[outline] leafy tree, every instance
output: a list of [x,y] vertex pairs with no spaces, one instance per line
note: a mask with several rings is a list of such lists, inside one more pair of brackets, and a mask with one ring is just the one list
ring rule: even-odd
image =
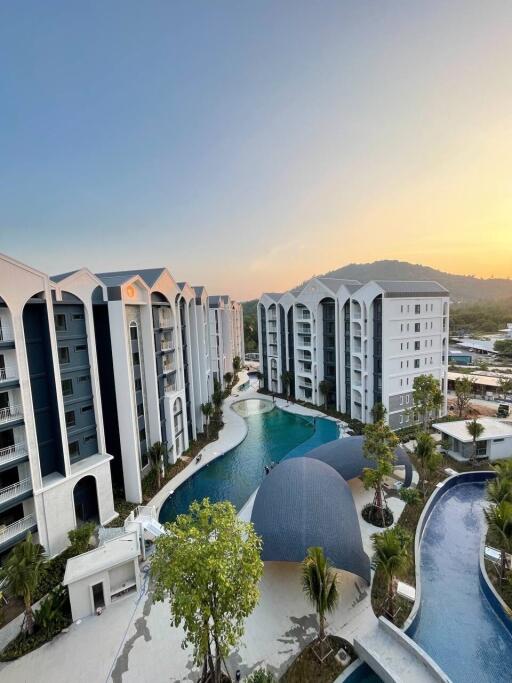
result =
[[512,394],[512,379],[508,378],[500,377],[499,380],[499,387],[502,394],[505,395]]
[[174,523],[167,525],[168,532],[156,540],[151,572],[155,581],[155,599],[162,601],[169,598],[171,623],[175,627],[181,626],[185,632],[183,646],[192,645],[196,664],[202,667],[201,681],[220,683],[222,662],[243,635],[245,618],[254,610],[259,598],[258,583],[262,575],[263,565],[260,558],[261,540],[254,531],[252,524],[240,520],[233,505],[229,501],[212,503],[207,499],[191,503],[188,514],[179,515]]
[[422,490],[425,491],[425,485],[426,475],[429,470],[429,463],[434,457],[436,453],[436,444],[432,436],[427,432],[421,432],[417,434],[416,443],[415,454],[417,458],[418,468],[420,472]]
[[285,370],[281,375],[281,380],[284,392],[288,400],[290,399],[290,392],[293,375],[292,372]]
[[501,355],[508,357],[512,357],[512,339],[504,339],[500,340],[496,340],[494,344],[494,350]]
[[507,459],[500,461],[494,463],[494,468],[496,471],[498,477],[512,480],[512,459]]
[[506,553],[512,553],[512,503],[504,500],[496,505],[491,505],[490,508],[484,511],[490,532],[496,536],[500,542],[501,559],[500,566],[500,584],[505,577],[506,567]]
[[470,420],[466,424],[466,428],[473,440],[473,448],[471,462],[475,464],[477,457],[477,442],[479,438],[483,433],[485,431],[485,427],[480,423],[479,423],[477,419]]
[[421,496],[419,492],[416,488],[409,487],[400,489],[399,496],[405,503],[413,506],[419,503]]
[[216,410],[219,411],[222,405],[223,399],[223,395],[222,388],[218,380],[214,379],[214,390],[212,394],[212,401]]
[[456,397],[456,401],[458,416],[461,418],[465,416],[466,412],[470,405],[470,400],[475,391],[475,382],[468,377],[464,377],[455,380],[454,386]]
[[155,472],[157,485],[157,489],[160,490],[161,484],[161,471],[162,463],[165,463],[165,457],[167,453],[167,447],[160,441],[156,441],[151,447],[148,452],[149,457],[153,471]]
[[374,422],[384,421],[387,413],[385,406],[381,403],[375,403],[373,407],[371,412],[372,416]]
[[498,476],[495,478],[488,481],[486,491],[487,499],[493,503],[498,504],[504,501],[512,502],[512,480]]
[[430,374],[428,375],[420,375],[414,378],[413,387],[413,412],[420,416],[423,425],[423,429],[426,431],[429,425],[429,420],[433,413],[438,412],[442,406],[444,398],[439,386],[439,382]]
[[366,458],[376,463],[375,468],[365,468],[363,471],[363,482],[366,489],[373,488],[375,492],[373,504],[380,512],[382,519],[382,524],[385,525],[384,506],[384,500],[382,487],[384,478],[391,475],[394,469],[395,455],[394,450],[400,440],[383,420],[375,423],[366,425],[363,430],[364,436],[364,440],[363,451]]
[[241,370],[242,364],[240,356],[235,356],[233,359],[233,370],[235,374],[239,372]]
[[37,628],[43,632],[46,638],[50,638],[69,624],[69,605],[68,592],[66,588],[59,584],[42,600],[38,609],[34,615],[34,622]]
[[246,680],[246,683],[275,683],[276,680],[273,674],[264,669],[259,668],[255,671],[251,674],[250,674]]
[[209,421],[212,415],[213,411],[213,404],[210,402],[205,403],[201,404],[201,409],[202,413],[205,418],[205,426],[206,438],[208,438],[208,433]]
[[320,392],[324,398],[324,406],[327,411],[328,405],[328,401],[329,395],[333,389],[333,385],[331,381],[325,379],[320,381],[318,386]]
[[75,529],[68,531],[68,537],[71,545],[70,546],[71,552],[73,556],[85,553],[88,550],[90,538],[94,531],[96,526],[94,522],[87,522]]
[[377,566],[385,575],[387,579],[387,594],[385,611],[389,618],[393,621],[395,616],[395,608],[394,603],[396,590],[395,586],[396,582],[396,577],[402,574],[406,571],[409,560],[409,555],[408,548],[410,541],[410,535],[398,526],[373,535],[372,536],[373,545]]
[[229,372],[226,372],[224,375],[224,381],[227,386],[230,387],[233,380],[233,373]]
[[326,614],[334,611],[337,605],[339,598],[337,586],[337,577],[336,573],[325,556],[322,547],[309,547],[307,555],[302,564],[302,583],[303,591],[310,601],[314,604],[319,620],[319,639],[321,650],[321,657],[323,657],[323,646],[325,639],[325,622]]
[[33,633],[34,625],[34,617],[32,607],[33,596],[38,584],[44,562],[43,551],[41,545],[33,543],[31,531],[29,532],[25,540],[16,545],[10,553],[1,572],[0,576],[7,579],[7,586],[11,594],[23,600],[25,613],[24,627],[29,635]]

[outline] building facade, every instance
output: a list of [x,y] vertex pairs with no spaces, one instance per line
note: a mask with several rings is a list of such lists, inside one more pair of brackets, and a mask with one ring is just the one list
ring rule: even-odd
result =
[[244,349],[243,311],[241,304],[230,299],[229,295],[216,295],[209,297],[210,356],[211,360],[212,380],[219,381],[223,388],[225,383],[224,379],[225,373],[233,373],[233,358],[238,357],[243,362],[245,354]]
[[363,422],[371,422],[373,405],[380,402],[386,407],[388,423],[395,429],[407,426],[412,420],[412,393],[414,377],[428,373],[438,380],[445,398],[444,413],[446,409],[449,313],[449,293],[436,282],[373,281],[363,285],[355,281],[321,277],[314,278],[302,286],[288,292],[263,294],[258,303],[258,328],[260,365],[265,389],[279,393],[284,392],[287,384],[292,397],[318,405],[326,404]]

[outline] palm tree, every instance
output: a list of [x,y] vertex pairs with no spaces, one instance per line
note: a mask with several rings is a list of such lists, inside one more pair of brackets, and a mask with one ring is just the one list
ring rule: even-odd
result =
[[201,409],[202,413],[205,418],[205,426],[206,438],[208,438],[208,432],[209,420],[213,412],[213,406],[211,402],[209,402],[201,404]]
[[281,375],[281,380],[283,388],[283,389],[288,401],[290,398],[290,392],[292,377],[292,373],[288,371],[285,370]]
[[511,458],[506,460],[500,461],[494,463],[494,468],[496,471],[499,478],[507,479],[512,480],[512,462]]
[[498,504],[504,501],[512,502],[512,481],[504,477],[498,476],[495,478],[488,481],[486,491],[487,499],[493,503]]
[[23,600],[25,611],[24,627],[29,635],[33,634],[34,626],[34,615],[32,609],[33,596],[38,585],[42,567],[44,563],[43,550],[42,546],[33,542],[31,532],[29,532],[25,540],[14,547],[7,559],[1,573],[2,578],[6,577],[8,590],[15,596]]
[[233,359],[233,369],[234,373],[238,373],[241,369],[241,367],[242,365],[240,356],[235,356]]
[[506,553],[512,552],[512,505],[509,501],[503,500],[499,504],[495,505],[484,511],[490,532],[496,536],[500,541],[501,560],[500,567],[500,584],[505,577],[506,561]]
[[320,381],[318,387],[320,392],[324,397],[324,405],[326,411],[328,407],[328,398],[331,391],[332,391],[333,386],[331,381],[323,379],[325,380]]
[[224,375],[224,381],[228,388],[230,388],[231,383],[233,379],[233,373],[230,372],[226,372]]
[[150,448],[148,454],[151,462],[152,468],[155,472],[156,476],[157,488],[159,490],[161,486],[161,470],[162,462],[165,463],[164,459],[167,453],[167,447],[160,441],[156,441]]
[[400,531],[398,526],[372,536],[373,546],[377,563],[377,568],[381,570],[386,576],[388,586],[385,611],[393,622],[395,615],[394,605],[396,576],[401,574],[406,570],[409,560],[409,556],[407,547],[408,541],[407,536]]
[[337,588],[337,576],[328,560],[327,560],[321,547],[309,547],[307,555],[302,564],[302,585],[303,591],[309,600],[314,604],[319,620],[319,639],[322,656],[325,637],[325,621],[326,613],[332,613],[335,609],[338,602],[339,596]]
[[484,431],[485,427],[479,423],[477,419],[470,420],[466,424],[466,428],[473,440],[473,451],[471,461],[473,463],[477,462],[476,461],[477,441]]

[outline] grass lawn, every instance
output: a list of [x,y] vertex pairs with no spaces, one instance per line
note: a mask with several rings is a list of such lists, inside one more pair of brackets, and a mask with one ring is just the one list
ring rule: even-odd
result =
[[280,679],[280,683],[328,683],[332,683],[342,672],[349,665],[343,666],[335,659],[335,654],[342,646],[350,656],[350,661],[355,660],[355,653],[352,646],[345,640],[336,636],[328,636],[324,648],[328,648],[327,642],[334,652],[321,664],[313,651],[314,646],[318,647],[318,643],[316,639],[302,651],[292,663],[290,667]]

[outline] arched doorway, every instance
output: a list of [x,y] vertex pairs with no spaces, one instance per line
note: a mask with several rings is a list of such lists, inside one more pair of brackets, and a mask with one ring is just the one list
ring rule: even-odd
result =
[[94,476],[88,475],[79,480],[76,484],[73,491],[73,497],[77,527],[86,522],[93,521],[99,524],[99,513],[96,480]]

